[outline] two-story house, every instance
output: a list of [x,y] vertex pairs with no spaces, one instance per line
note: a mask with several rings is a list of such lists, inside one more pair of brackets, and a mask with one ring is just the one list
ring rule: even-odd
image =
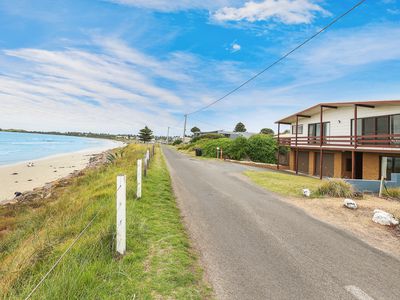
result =
[[[318,176],[339,177],[357,179],[368,179],[377,180],[383,176],[390,181],[392,173],[400,173],[400,100],[394,101],[374,101],[356,102],[324,103],[318,104],[277,121],[278,127],[278,142],[280,146],[286,146],[290,148],[289,166],[292,171]],[[291,136],[280,137],[279,133],[281,124],[291,125]]]

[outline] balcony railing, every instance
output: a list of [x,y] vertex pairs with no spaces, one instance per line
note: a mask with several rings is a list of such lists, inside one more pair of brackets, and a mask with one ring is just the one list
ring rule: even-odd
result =
[[400,134],[381,134],[377,135],[370,135],[348,136],[323,136],[321,141],[321,136],[298,136],[296,141],[296,136],[288,137],[280,137],[278,141],[279,145],[284,146],[296,147],[294,146],[302,147],[306,146],[311,147],[327,146],[332,147],[356,148],[360,147],[377,148],[400,148]]

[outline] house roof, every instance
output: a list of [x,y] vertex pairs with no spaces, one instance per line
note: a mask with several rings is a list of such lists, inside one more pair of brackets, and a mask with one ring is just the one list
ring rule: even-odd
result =
[[319,113],[321,106],[326,107],[325,109],[331,109],[328,107],[347,107],[357,105],[373,106],[384,105],[400,105],[400,100],[372,100],[370,101],[363,101],[341,102],[319,103],[304,110],[293,114],[286,117],[275,122],[275,123],[288,124],[294,123],[296,120],[296,116],[303,117],[311,116]]
[[222,134],[237,135],[241,135],[249,137],[256,134],[257,133],[247,132],[238,132],[222,130],[214,130],[216,131],[200,132],[200,134],[203,134],[215,133]]

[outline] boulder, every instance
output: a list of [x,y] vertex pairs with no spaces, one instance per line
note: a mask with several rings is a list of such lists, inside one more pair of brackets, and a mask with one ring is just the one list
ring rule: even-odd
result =
[[309,189],[304,189],[302,190],[303,192],[303,196],[308,197],[310,197],[311,193]]
[[357,209],[357,205],[355,201],[351,199],[345,198],[347,199],[344,199],[343,205],[348,208],[351,209]]
[[373,222],[383,225],[389,226],[394,225],[399,225],[399,221],[395,219],[393,215],[389,213],[379,209],[375,209],[374,212],[373,219],[372,217]]

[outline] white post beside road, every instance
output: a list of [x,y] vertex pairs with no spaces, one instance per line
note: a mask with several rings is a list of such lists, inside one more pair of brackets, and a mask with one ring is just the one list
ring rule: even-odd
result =
[[116,239],[116,249],[118,254],[124,255],[126,251],[126,175],[117,175],[117,194],[116,198],[117,212],[117,219],[116,228],[117,232]]
[[142,159],[138,159],[137,162],[137,194],[136,192],[137,199],[141,198],[142,194]]
[[385,177],[381,176],[380,186],[379,193],[379,197],[382,197],[383,190],[384,184],[384,178]]

